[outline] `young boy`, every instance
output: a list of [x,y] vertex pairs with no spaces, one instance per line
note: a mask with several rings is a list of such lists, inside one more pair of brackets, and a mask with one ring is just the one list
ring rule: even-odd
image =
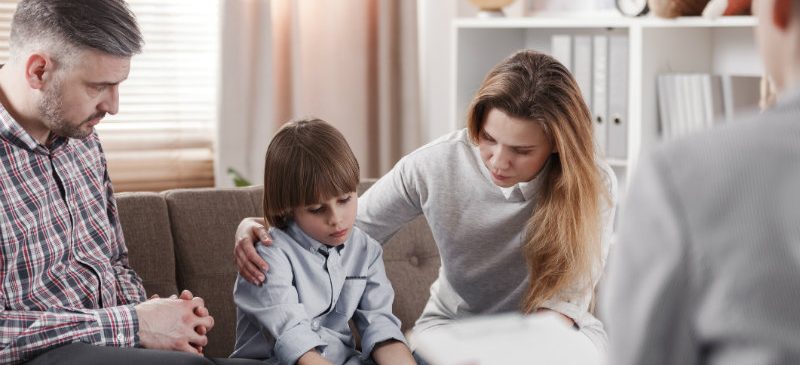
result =
[[[391,312],[394,292],[384,270],[381,247],[378,243],[354,226],[357,204],[356,188],[359,180],[359,166],[344,137],[333,127],[318,118],[287,123],[274,137],[267,150],[265,165],[263,208],[273,241],[271,246],[259,245],[259,253],[270,265],[264,284],[258,287],[238,276],[234,290],[234,300],[237,306],[237,336],[233,357],[268,360],[267,364],[415,364],[400,328],[400,322]],[[348,322],[352,318],[361,338],[361,353],[355,349],[355,343]]]

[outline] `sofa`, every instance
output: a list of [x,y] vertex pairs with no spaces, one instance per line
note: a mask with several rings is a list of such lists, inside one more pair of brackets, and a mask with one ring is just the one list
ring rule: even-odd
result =
[[[242,188],[175,189],[159,193],[142,192],[117,194],[116,198],[122,227],[129,253],[129,264],[142,278],[148,296],[155,294],[165,297],[187,288],[202,298],[215,319],[215,326],[209,334],[209,343],[205,351],[210,357],[226,357],[232,352],[235,339],[236,314],[232,297],[233,285],[237,275],[233,257],[234,234],[238,224],[244,217],[261,216],[262,189],[258,187]],[[419,217],[402,228],[384,247],[384,259],[387,273],[396,293],[392,312],[400,318],[404,332],[412,327],[422,310],[429,296],[429,287],[437,276],[440,264],[437,248],[424,217]],[[365,191],[371,184],[371,180],[360,183],[359,192]]]

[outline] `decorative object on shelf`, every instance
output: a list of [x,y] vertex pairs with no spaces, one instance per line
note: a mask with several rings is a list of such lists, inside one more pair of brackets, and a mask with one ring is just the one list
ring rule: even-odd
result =
[[649,12],[649,8],[646,0],[617,0],[615,1],[617,9],[624,15],[634,17],[641,16]]
[[566,14],[575,13],[582,14],[600,11],[609,10],[613,11],[615,0],[572,0],[568,1],[562,0],[526,0],[529,14],[546,13],[553,13]]
[[649,8],[658,16],[666,18],[675,18],[681,16],[698,16],[702,13],[709,1],[710,0],[648,0]]
[[707,18],[716,18],[721,16],[742,15],[751,15],[751,8],[752,0],[711,0],[703,11],[702,15]]
[[479,9],[478,17],[489,18],[500,17],[504,17],[505,15],[502,10],[502,8],[514,2],[516,0],[469,0],[472,4],[478,7]]

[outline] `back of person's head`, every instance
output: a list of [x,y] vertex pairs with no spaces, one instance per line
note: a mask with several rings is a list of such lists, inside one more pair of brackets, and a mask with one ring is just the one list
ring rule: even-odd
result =
[[128,58],[140,52],[143,44],[142,36],[134,16],[124,0],[21,0],[13,17],[10,38],[10,55],[12,60],[22,62],[29,52],[45,52],[57,62],[67,66],[71,65],[80,51],[91,49],[115,56]]
[[273,138],[268,147],[265,160],[263,210],[265,218],[271,226],[284,229],[291,219],[294,208],[315,204],[342,195],[356,191],[359,180],[360,172],[358,163],[344,136],[333,126],[320,119],[311,118],[292,121],[284,125]]
[[477,144],[487,115],[493,109],[497,109],[512,117],[539,124],[555,149],[539,191],[537,207],[526,228],[527,238],[523,249],[531,271],[530,285],[522,307],[527,312],[535,310],[540,304],[577,283],[592,285],[600,259],[601,203],[609,201],[596,162],[591,115],[575,80],[567,68],[550,56],[530,50],[522,50],[505,59],[493,68],[486,77],[468,109],[467,126],[471,141]]

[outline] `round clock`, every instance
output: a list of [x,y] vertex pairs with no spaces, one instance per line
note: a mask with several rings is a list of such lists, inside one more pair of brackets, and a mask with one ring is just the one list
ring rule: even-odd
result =
[[647,0],[616,0],[616,6],[619,11],[624,15],[634,17],[643,15],[647,13],[649,9],[648,7]]

